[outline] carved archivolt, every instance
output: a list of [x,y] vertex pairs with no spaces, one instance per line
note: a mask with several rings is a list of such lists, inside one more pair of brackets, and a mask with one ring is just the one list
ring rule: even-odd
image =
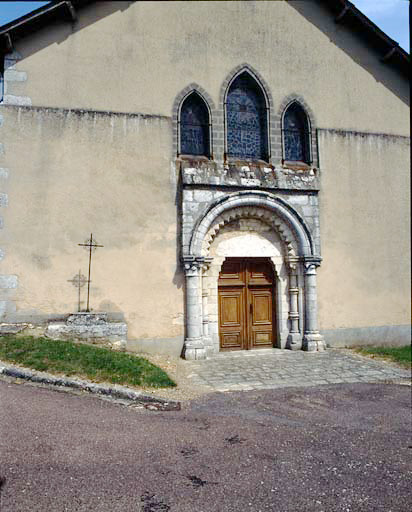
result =
[[285,221],[265,208],[244,206],[245,207],[236,207],[226,211],[219,215],[215,220],[204,238],[202,246],[202,255],[207,257],[211,245],[216,236],[223,227],[230,223],[240,219],[255,219],[264,223],[276,232],[283,243],[287,256],[296,256],[297,245],[293,234],[290,228],[286,225]]

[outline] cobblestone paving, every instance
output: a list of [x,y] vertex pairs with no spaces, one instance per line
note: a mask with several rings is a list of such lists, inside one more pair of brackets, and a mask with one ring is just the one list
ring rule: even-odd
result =
[[411,372],[384,361],[367,358],[346,350],[329,349],[324,352],[310,353],[306,352],[275,349],[271,350],[263,350],[222,353],[203,361],[192,361],[187,363],[190,369],[188,377],[194,386],[200,386],[213,391],[232,391],[262,389],[270,389],[301,386],[312,386],[341,383],[396,381],[400,379],[410,379]]

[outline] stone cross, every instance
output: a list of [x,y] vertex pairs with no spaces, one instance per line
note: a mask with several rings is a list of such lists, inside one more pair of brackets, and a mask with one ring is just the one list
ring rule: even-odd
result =
[[88,248],[89,256],[88,281],[87,302],[86,312],[90,312],[89,306],[90,286],[91,267],[91,263],[92,253],[93,252],[99,247],[105,247],[102,245],[98,245],[96,240],[93,240],[93,236],[91,232],[91,234],[90,239],[86,240],[84,244],[77,244],[80,246],[84,246],[82,247]]

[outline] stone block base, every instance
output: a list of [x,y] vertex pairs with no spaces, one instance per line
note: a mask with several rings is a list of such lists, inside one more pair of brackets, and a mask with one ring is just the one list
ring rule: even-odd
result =
[[206,354],[206,350],[202,338],[186,338],[183,351],[183,357],[188,360],[197,360],[206,359],[207,355]]
[[303,340],[303,350],[311,352],[318,351],[322,351],[326,349],[326,347],[323,336],[317,332],[312,333],[305,333]]
[[55,339],[69,340],[72,339],[104,344],[118,350],[124,350],[126,346],[127,334],[127,324],[123,322],[107,322],[107,313],[76,313],[69,316],[65,322],[49,322],[45,331],[45,336]]
[[302,348],[302,335],[299,333],[290,333],[288,336],[286,343],[286,348],[293,350],[301,350]]

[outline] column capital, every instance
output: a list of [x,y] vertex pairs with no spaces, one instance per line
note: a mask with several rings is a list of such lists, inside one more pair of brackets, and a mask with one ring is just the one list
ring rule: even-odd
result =
[[213,260],[213,258],[211,257],[204,257],[203,260],[202,265],[202,269],[205,271],[209,270],[209,268]]
[[305,274],[316,273],[316,268],[320,266],[322,259],[321,257],[317,256],[306,256],[302,258],[303,265],[305,270]]
[[290,256],[285,260],[290,272],[292,272],[296,271],[298,263],[299,263],[300,259],[299,257],[294,256]]
[[184,256],[182,259],[185,272],[187,276],[198,274],[199,271],[202,267],[204,263],[205,258],[201,257],[188,256]]

